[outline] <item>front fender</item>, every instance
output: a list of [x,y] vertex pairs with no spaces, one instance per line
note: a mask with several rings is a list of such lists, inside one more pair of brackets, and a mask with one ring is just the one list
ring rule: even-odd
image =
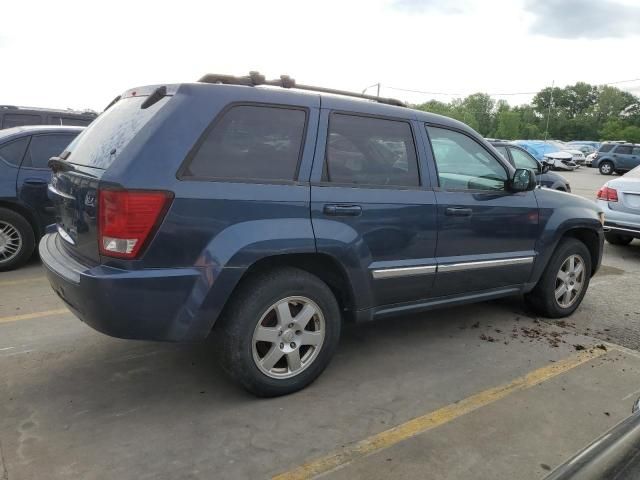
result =
[[602,235],[602,227],[598,215],[599,209],[595,203],[572,194],[550,189],[538,189],[535,194],[539,205],[539,217],[540,233],[535,247],[537,254],[536,260],[530,279],[530,285],[535,285],[540,278],[558,244],[570,231],[580,229],[592,230],[600,236]]

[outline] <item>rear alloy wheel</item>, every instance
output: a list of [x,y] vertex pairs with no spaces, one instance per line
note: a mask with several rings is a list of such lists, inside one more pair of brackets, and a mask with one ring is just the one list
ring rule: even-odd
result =
[[226,307],[212,334],[217,345],[216,350],[226,372],[246,389],[257,396],[270,397],[288,394],[304,388],[318,377],[329,363],[338,345],[341,325],[341,313],[331,289],[319,278],[303,270],[289,267],[281,267],[271,271],[254,274],[242,282]]
[[573,238],[565,238],[558,246],[535,288],[529,293],[525,295],[525,299],[530,308],[544,316],[552,318],[557,318],[569,316],[578,308],[587,290],[591,274],[591,255],[586,246],[578,240]]
[[612,162],[608,161],[603,161],[599,166],[599,170],[602,175],[610,175],[612,174],[614,170],[614,166]]
[[609,232],[605,234],[605,238],[609,244],[618,245],[624,246],[632,242],[633,238],[632,236],[622,235],[614,233]]
[[33,231],[30,225],[22,216],[11,210],[0,207],[0,271],[7,271],[19,267],[29,259],[32,254],[35,247],[35,240]]

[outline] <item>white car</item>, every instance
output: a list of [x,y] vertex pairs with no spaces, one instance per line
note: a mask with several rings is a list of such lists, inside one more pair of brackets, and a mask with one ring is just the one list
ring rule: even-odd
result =
[[574,156],[571,152],[565,151],[559,151],[557,152],[548,153],[544,155],[545,163],[551,165],[551,168],[555,170],[567,170],[571,171],[580,167],[574,160]]

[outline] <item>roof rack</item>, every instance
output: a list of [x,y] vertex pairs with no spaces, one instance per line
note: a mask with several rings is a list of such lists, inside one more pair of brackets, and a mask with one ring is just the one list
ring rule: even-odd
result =
[[197,81],[205,83],[235,85],[254,86],[265,85],[281,87],[288,89],[292,88],[322,93],[334,94],[365,99],[396,106],[406,107],[405,103],[399,100],[392,98],[381,97],[353,92],[301,84],[297,84],[295,80],[287,75],[281,75],[279,79],[270,80],[266,80],[265,76],[255,71],[251,71],[248,76],[244,76],[240,77],[231,75],[219,74],[206,74]]

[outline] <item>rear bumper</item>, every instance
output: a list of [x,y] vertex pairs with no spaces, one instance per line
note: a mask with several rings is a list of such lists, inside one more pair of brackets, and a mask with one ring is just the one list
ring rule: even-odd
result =
[[636,238],[640,238],[640,215],[611,209],[606,201],[598,200],[597,202],[604,212],[605,220],[604,227],[604,231],[616,233],[623,235],[632,236]]
[[[175,341],[189,341],[200,340],[206,337],[210,329],[208,322],[201,320],[197,314],[200,304],[194,304],[194,292],[201,291],[202,272],[195,268],[131,270],[122,270],[101,265],[91,267],[78,262],[65,251],[57,234],[49,234],[43,237],[39,245],[39,252],[52,288],[78,318],[96,330],[114,337],[132,339]],[[203,300],[203,295],[196,295],[196,299]]]

